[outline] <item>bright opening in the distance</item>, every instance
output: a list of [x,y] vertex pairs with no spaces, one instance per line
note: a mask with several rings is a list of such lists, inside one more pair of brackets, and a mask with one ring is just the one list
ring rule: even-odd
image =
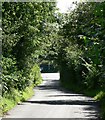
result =
[[79,2],[82,0],[57,0],[57,7],[59,8],[59,12],[63,13],[67,13],[69,8],[70,10],[71,8],[71,10],[75,8],[76,5],[75,4],[71,4],[76,1]]

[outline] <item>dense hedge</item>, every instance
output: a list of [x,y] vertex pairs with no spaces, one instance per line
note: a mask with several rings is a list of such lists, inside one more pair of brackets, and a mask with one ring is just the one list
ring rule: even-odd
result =
[[[41,83],[42,80],[39,65],[40,65],[40,61],[39,57],[46,53],[46,49],[48,49],[48,45],[50,40],[49,37],[49,24],[54,22],[55,20],[54,19],[55,3],[48,3],[40,2],[42,3],[34,2],[6,2],[2,3],[2,41],[3,39],[2,46],[2,60],[0,64],[2,65],[2,99],[5,101],[0,104],[1,107],[2,105],[3,112],[5,112],[14,106],[17,103],[28,98],[32,95],[32,88],[37,85]],[[14,104],[11,104],[11,100]]]
[[102,107],[104,116],[105,114],[105,65],[105,37],[104,33],[105,27],[105,14],[104,16],[105,10],[105,2],[95,3],[96,2],[91,3],[87,2],[89,3],[81,3],[77,4],[77,7],[69,14],[64,16],[66,22],[61,29],[60,33],[63,37],[65,39],[64,44],[62,44],[63,51],[62,49],[60,56],[62,62],[59,64],[60,68],[61,83],[66,87],[72,90],[75,90],[79,92],[85,93],[87,92],[90,96],[92,91],[93,95],[94,96],[98,96],[94,98],[102,102],[100,102],[104,107]]

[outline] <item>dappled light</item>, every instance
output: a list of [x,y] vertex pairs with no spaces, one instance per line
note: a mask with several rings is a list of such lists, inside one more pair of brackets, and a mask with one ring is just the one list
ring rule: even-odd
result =
[[[0,61],[2,68],[2,83],[0,83],[0,88],[2,92],[0,107],[3,111],[0,111],[0,116],[8,117],[25,118],[30,117],[35,118],[39,117],[50,118],[84,118],[88,118],[105,119],[105,2],[90,2],[90,0],[86,2],[79,2],[79,0],[72,2],[73,6],[69,5],[72,3],[63,1],[62,4],[67,7],[68,6],[72,7],[65,14],[65,11],[61,12],[58,10],[59,2],[57,5],[57,1],[53,2],[11,2],[4,2],[0,3],[0,6],[2,6],[2,19],[0,16],[0,24],[2,20],[2,27],[0,26],[0,31],[2,31],[2,61]],[[9,115],[4,116],[8,111]],[[17,105],[16,109],[13,107]],[[14,110],[10,109],[14,108]]]
[[[99,119],[99,113],[98,102],[97,102],[93,99],[91,97],[87,97],[82,94],[79,94],[73,93],[65,89],[60,86],[60,82],[57,78],[59,74],[55,73],[51,74],[53,73],[43,73],[43,75],[46,74],[44,75],[48,78],[47,80],[44,76],[43,78],[43,80],[44,82],[40,85],[36,87],[35,88],[35,94],[32,98],[28,100],[18,104],[18,109],[15,109],[15,113],[14,111],[9,112],[10,115],[7,115],[7,117],[15,117],[17,118],[19,114],[18,111],[21,111],[21,113],[20,117],[22,117],[22,115],[26,112],[22,109],[28,109],[30,106],[30,112],[29,110],[27,114],[29,114],[33,108],[34,105],[34,109],[35,113],[32,118],[39,118],[40,116],[43,118],[50,118],[48,117],[55,118],[53,117],[60,118],[82,118],[95,118]],[[43,113],[38,112],[40,111],[38,110],[43,109]],[[48,114],[44,114],[45,110],[47,113]],[[66,117],[65,114],[65,108],[66,110]],[[50,114],[51,111],[54,114]],[[56,79],[53,78],[54,75]],[[60,113],[60,114],[57,113],[61,112]],[[73,113],[73,117],[72,115]]]

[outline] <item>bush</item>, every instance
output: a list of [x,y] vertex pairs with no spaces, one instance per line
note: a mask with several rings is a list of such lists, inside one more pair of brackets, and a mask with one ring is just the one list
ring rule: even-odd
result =
[[10,95],[9,93],[4,95],[1,99],[0,108],[1,108],[0,115],[1,116],[7,112],[7,111],[11,109],[16,105],[18,104],[16,103],[19,103],[28,99],[34,94],[33,87],[34,86],[28,86],[30,87],[25,87],[27,88],[22,91],[18,91],[20,90],[13,89],[12,93]]
[[38,65],[36,63],[30,71],[28,69],[28,72],[23,70],[20,71],[17,67],[16,61],[15,58],[13,58],[3,57],[2,62],[3,63],[1,63],[3,67],[2,78],[2,98],[0,98],[1,99],[0,108],[2,108],[2,111],[0,111],[1,116],[3,114],[12,108],[18,103],[22,101],[26,100],[33,95],[33,87],[41,83],[42,80],[40,70]]
[[103,120],[105,120],[105,91],[100,91],[94,98],[100,102],[101,109],[101,113]]
[[39,66],[36,64],[32,67],[30,74],[30,79],[32,83],[34,83],[35,86],[41,83],[42,81],[42,79]]

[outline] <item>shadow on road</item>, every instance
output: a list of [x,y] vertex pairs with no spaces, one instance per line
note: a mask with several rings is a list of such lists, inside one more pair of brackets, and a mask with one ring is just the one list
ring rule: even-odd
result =
[[[90,106],[94,105],[92,106],[97,105],[97,103],[90,100],[84,101],[86,100],[81,101],[83,100],[40,100],[42,101],[37,100],[35,101],[27,101],[25,102],[32,103],[44,104],[57,105],[92,105]],[[95,107],[90,107],[93,108]]]
[[[10,115],[15,118],[15,117],[18,118],[18,116],[23,117],[21,118],[28,116],[26,117],[39,118],[67,118],[72,120],[72,118],[80,120],[100,120],[99,115],[98,103],[91,98],[89,97],[87,97],[81,94],[77,94],[70,91],[66,90],[60,86],[59,79],[58,73],[56,74],[43,74],[44,79],[45,78],[42,84],[36,87],[35,88],[35,93],[32,98],[31,98],[27,101],[20,103],[18,105],[14,110],[10,112],[8,117],[10,117]],[[57,75],[58,77],[56,77]]]
[[[66,90],[60,86],[60,84],[58,80],[46,80],[48,81],[47,84],[43,85],[41,85],[35,88],[37,90],[41,91],[45,90],[50,92],[50,90],[53,91],[59,91],[60,93],[53,95],[55,94],[51,95],[47,95],[47,97],[45,94],[46,100],[40,99],[42,100],[36,100],[32,101],[34,100],[25,101],[25,102],[30,103],[45,104],[56,105],[91,105],[92,107],[88,109],[94,108],[94,106],[98,106],[98,102],[97,102],[93,100],[88,98],[89,99],[77,99],[80,98],[85,97],[84,95],[80,94],[74,94],[74,93],[67,90]],[[62,97],[69,97],[70,99],[68,100],[62,99],[64,100],[60,100],[59,97],[61,98]],[[74,100],[72,100],[72,99],[74,97],[78,98]],[[58,100],[54,99],[54,98],[58,97]],[[52,98],[49,100],[47,100],[47,98]]]
[[[67,105],[72,107],[73,106],[78,106],[82,107],[83,112],[80,114],[84,113],[87,113],[87,116],[85,117],[93,117],[91,116],[98,118],[97,120],[99,120],[99,119],[98,115],[99,116],[98,112],[99,114],[98,106],[98,102],[97,102],[92,99],[81,94],[76,94],[72,92],[66,90],[60,86],[59,80],[45,80],[46,83],[35,88],[36,91],[40,91],[41,94],[44,94],[44,99],[42,98],[37,98],[33,100],[29,100],[24,102],[24,103],[37,104],[43,105],[41,104],[50,105]],[[45,94],[46,93],[48,94]]]

